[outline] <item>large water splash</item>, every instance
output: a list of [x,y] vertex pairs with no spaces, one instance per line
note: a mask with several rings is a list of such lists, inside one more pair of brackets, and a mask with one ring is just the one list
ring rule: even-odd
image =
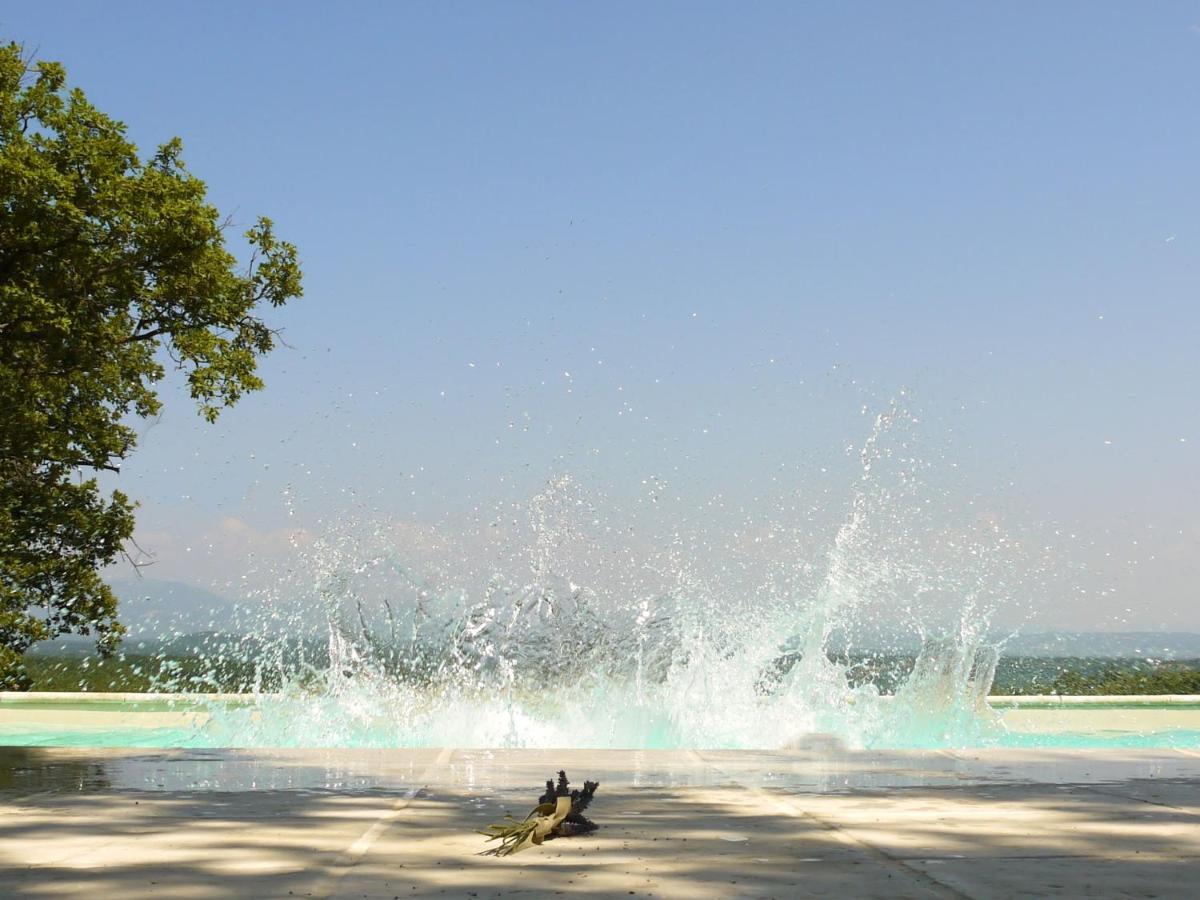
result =
[[[470,535],[400,529],[334,532],[296,550],[295,559],[272,575],[273,586],[256,597],[254,639],[210,650],[217,662],[240,651],[253,659],[253,704],[213,706],[204,741],[235,746],[346,746],[779,747],[830,734],[853,746],[926,746],[973,743],[1000,729],[985,701],[996,667],[997,651],[986,643],[992,612],[1017,590],[1018,547],[973,508],[957,506],[916,451],[918,420],[898,401],[877,415],[861,449],[843,508],[820,547],[820,517],[777,516],[737,523],[691,523],[677,511],[650,517],[603,510],[571,476],[557,477],[527,505],[503,508]],[[910,665],[891,674],[892,690],[870,674],[911,648]],[[653,501],[666,492],[662,482],[647,481]]]

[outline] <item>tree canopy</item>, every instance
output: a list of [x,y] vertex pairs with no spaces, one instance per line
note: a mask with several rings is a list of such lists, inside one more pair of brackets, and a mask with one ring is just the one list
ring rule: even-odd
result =
[[133,536],[133,502],[119,490],[105,496],[95,476],[102,471],[117,471],[136,445],[135,420],[156,415],[161,407],[156,387],[170,369],[180,371],[202,415],[210,421],[245,394],[264,386],[256,371],[257,359],[272,349],[278,336],[260,314],[302,294],[297,248],[276,238],[270,219],[261,218],[245,233],[248,261],[241,265],[225,244],[228,225],[206,198],[206,185],[187,170],[176,138],[143,160],[121,124],[95,108],[78,88],[69,88],[61,64],[29,61],[18,44],[0,47],[0,687],[21,685],[20,657],[33,643],[69,633],[93,635],[101,652],[110,652],[122,634],[115,597],[100,572],[117,559]]

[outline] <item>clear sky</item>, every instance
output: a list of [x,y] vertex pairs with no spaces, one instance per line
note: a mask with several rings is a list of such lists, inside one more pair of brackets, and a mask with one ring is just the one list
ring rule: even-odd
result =
[[530,494],[561,470],[614,497],[636,496],[644,478],[667,478],[683,506],[700,507],[718,494],[751,519],[762,496],[796,473],[797,489],[867,436],[869,411],[908,388],[938,454],[954,454],[962,498],[984,496],[1015,523],[1061,533],[1064,566],[1115,589],[1105,602],[1064,598],[1043,620],[1056,626],[1200,628],[1200,352],[1200,2],[888,3],[8,3],[0,7],[0,33],[65,66],[98,106],[126,123],[143,151],[176,134],[217,206],[245,224],[264,213],[302,250],[307,295],[277,316],[288,344],[262,366],[269,387],[205,428],[172,388],[163,420],[148,428],[121,485],[142,501],[141,540],[159,556],[157,575],[220,588],[236,577],[236,547],[269,540],[294,520],[316,530],[335,515],[427,523]]

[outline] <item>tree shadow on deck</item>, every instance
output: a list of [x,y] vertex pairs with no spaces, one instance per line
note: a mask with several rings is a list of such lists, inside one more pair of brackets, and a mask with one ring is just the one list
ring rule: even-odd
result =
[[[62,782],[34,793],[0,788],[0,878],[6,896],[309,897],[805,897],[1188,896],[1200,875],[1200,786],[1190,778],[1140,778],[1084,784],[993,782],[824,793],[748,790],[736,785],[630,787],[611,781],[603,785],[592,810],[602,829],[593,836],[556,840],[508,859],[479,856],[486,843],[474,829],[529,806],[530,790],[437,782],[411,797],[401,790],[118,791],[98,780],[86,760],[77,760],[82,790]],[[36,770],[40,753],[29,749],[22,766]]]

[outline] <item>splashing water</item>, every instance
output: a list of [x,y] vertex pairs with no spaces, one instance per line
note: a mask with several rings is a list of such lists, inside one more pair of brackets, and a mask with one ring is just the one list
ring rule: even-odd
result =
[[[783,747],[826,733],[855,746],[933,746],[977,742],[1002,730],[985,701],[999,655],[986,641],[992,613],[1019,589],[1020,548],[983,515],[954,506],[950,492],[934,489],[915,449],[916,418],[896,402],[879,415],[859,452],[846,512],[823,527],[814,516],[691,526],[683,515],[607,517],[572,477],[557,477],[524,508],[505,508],[467,538],[395,526],[370,536],[328,537],[296,549],[296,558],[257,599],[255,637],[208,651],[216,663],[240,652],[253,660],[252,704],[213,704],[203,741],[214,746]],[[885,693],[868,674],[907,647],[916,658]],[[650,480],[652,508],[669,492],[661,481]],[[810,552],[823,533],[826,551]]]

